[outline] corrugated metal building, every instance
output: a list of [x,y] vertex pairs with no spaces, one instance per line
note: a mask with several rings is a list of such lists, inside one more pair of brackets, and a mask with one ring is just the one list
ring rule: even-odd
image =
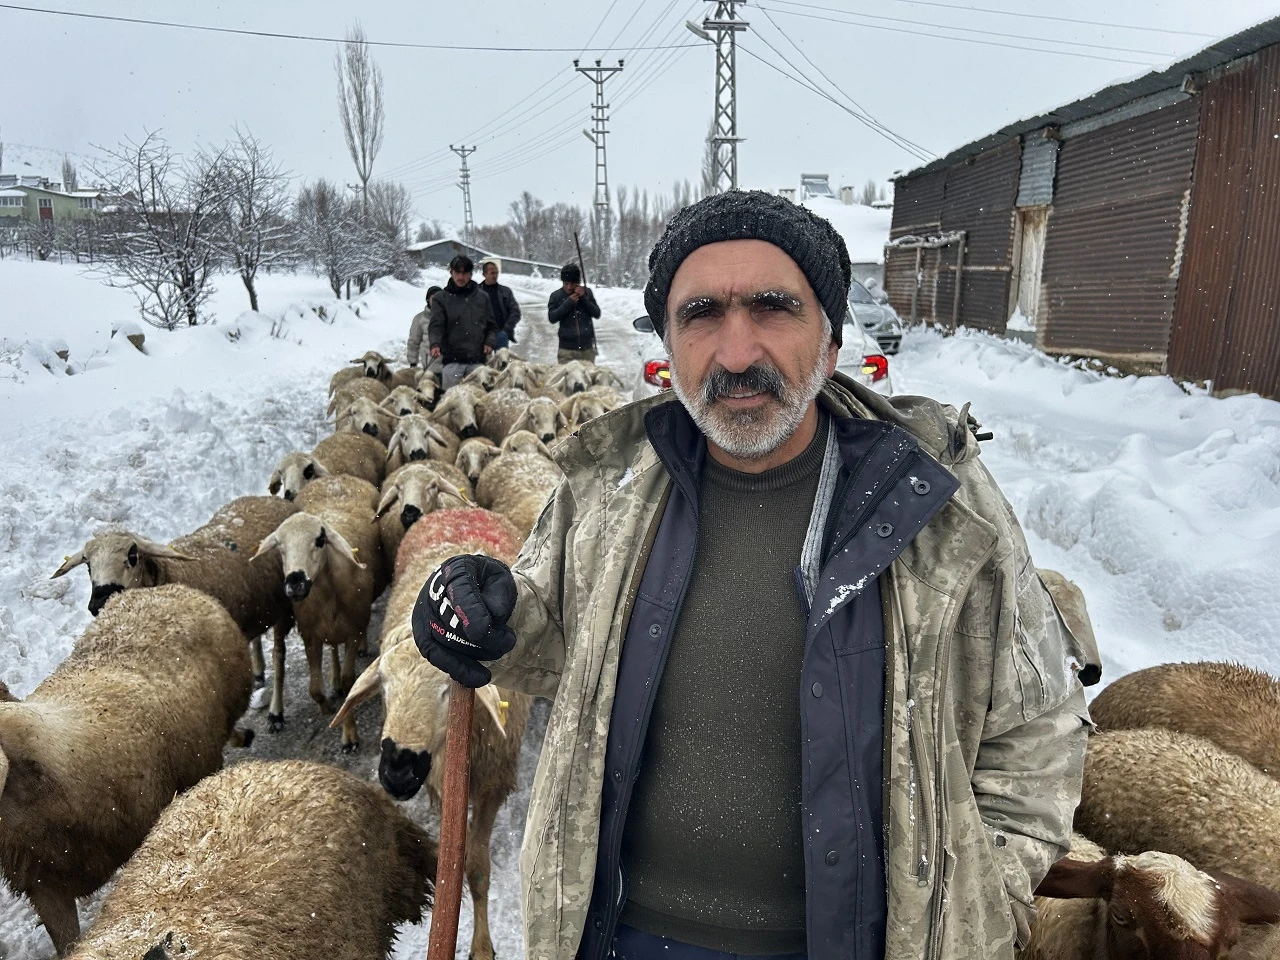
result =
[[949,328],[958,323],[999,333],[1017,311],[1034,325],[1037,345],[1052,353],[1100,357],[1126,370],[1167,372],[1180,379],[1211,383],[1216,392],[1254,391],[1280,398],[1280,17],[1216,44],[1178,64],[1010,126],[897,179],[891,240],[886,248],[886,290],[899,313]]

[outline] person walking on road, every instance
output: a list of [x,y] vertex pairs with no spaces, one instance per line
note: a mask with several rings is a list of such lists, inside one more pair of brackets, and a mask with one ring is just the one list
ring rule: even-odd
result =
[[442,386],[446,391],[454,386],[467,374],[484,363],[488,355],[495,349],[498,327],[489,298],[472,278],[473,264],[469,257],[458,254],[449,263],[450,280],[432,302],[428,332],[431,358],[440,358],[443,365]]
[[565,476],[511,568],[485,555],[453,556],[429,577],[413,613],[414,640],[427,660],[466,686],[499,685],[553,700],[526,822],[520,877],[527,956],[544,960],[738,960],[745,954],[816,960],[1012,960],[1031,934],[1034,889],[1067,847],[1080,794],[1089,719],[1078,670],[1086,655],[1046,592],[1013,511],[983,463],[966,412],[920,396],[883,397],[835,370],[852,271],[845,243],[829,222],[783,198],[753,190],[710,195],[675,215],[650,256],[644,305],[669,351],[673,389],[591,420],[554,449]]
[[422,364],[430,369],[430,356],[423,364],[422,349],[425,341],[433,297],[443,290],[439,285],[434,285],[427,288],[425,308],[415,315],[411,323],[411,327],[407,342],[407,360],[410,367],[415,368]]
[[499,329],[495,348],[502,348],[517,342],[515,335],[516,327],[521,318],[521,310],[510,288],[497,282],[499,275],[499,264],[493,260],[482,261],[482,281],[481,288],[488,295]]
[[561,268],[562,288],[551,293],[548,304],[548,319],[553,324],[558,324],[558,363],[564,363],[575,360],[594,363],[597,355],[593,321],[602,315],[590,289],[582,285],[581,271],[577,264],[570,263]]

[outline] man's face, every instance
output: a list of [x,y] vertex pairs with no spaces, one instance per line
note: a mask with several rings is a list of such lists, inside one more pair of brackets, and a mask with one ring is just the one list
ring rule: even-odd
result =
[[566,293],[571,293],[575,290],[577,285],[576,282],[569,280],[564,280],[562,283],[562,288]]
[[774,452],[793,434],[828,376],[834,371],[838,352],[816,296],[799,266],[780,248],[761,240],[736,240],[709,244],[690,253],[676,272],[667,301],[666,345],[671,357],[672,388],[709,440],[737,459],[759,460]]
[[482,269],[482,274],[484,282],[488,284],[496,283],[498,278],[498,269],[495,263],[486,263]]
[[472,276],[472,270],[463,271],[450,269],[450,274],[455,286],[462,287],[471,282]]

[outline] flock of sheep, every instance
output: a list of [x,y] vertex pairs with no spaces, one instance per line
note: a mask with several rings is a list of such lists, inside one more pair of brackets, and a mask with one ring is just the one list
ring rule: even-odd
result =
[[[392,368],[372,350],[333,377],[329,392],[337,430],[309,452],[287,453],[267,482],[271,496],[243,496],[226,505],[203,527],[166,545],[124,530],[100,533],[62,563],[54,577],[84,565],[93,583],[89,607],[95,618],[64,662],[22,702],[0,682],[0,876],[32,903],[61,957],[163,960],[189,955],[339,960],[388,955],[397,924],[419,920],[435,877],[436,843],[391,802],[414,796],[423,786],[438,804],[449,689],[445,676],[418,656],[409,621],[420,587],[441,560],[458,553],[485,553],[511,564],[561,475],[548,449],[559,438],[624,401],[616,376],[590,364],[534,365],[501,350],[444,396],[429,372]],[[385,709],[377,787],[330,765],[295,760],[239,763],[223,771],[223,746],[250,747],[254,733],[236,726],[266,678],[261,634],[273,632],[269,732],[285,725],[285,638],[296,625],[306,654],[312,697],[339,727],[344,751],[358,748],[354,710],[380,693]],[[474,905],[473,960],[494,960],[488,924],[489,841],[497,811],[513,789],[530,698],[491,686],[478,690],[471,773],[472,816],[465,869]],[[374,601],[390,586],[377,657],[356,677]],[[93,893],[120,871],[94,925],[81,937],[76,899]],[[328,684],[321,668],[328,648]]]

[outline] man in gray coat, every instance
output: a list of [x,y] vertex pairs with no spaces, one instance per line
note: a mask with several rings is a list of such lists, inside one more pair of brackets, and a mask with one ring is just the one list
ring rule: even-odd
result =
[[489,298],[472,279],[473,263],[465,254],[453,258],[449,266],[451,279],[433,301],[428,329],[431,358],[440,358],[443,364],[442,387],[446,390],[454,386],[467,374],[484,363],[496,344],[498,327]]

